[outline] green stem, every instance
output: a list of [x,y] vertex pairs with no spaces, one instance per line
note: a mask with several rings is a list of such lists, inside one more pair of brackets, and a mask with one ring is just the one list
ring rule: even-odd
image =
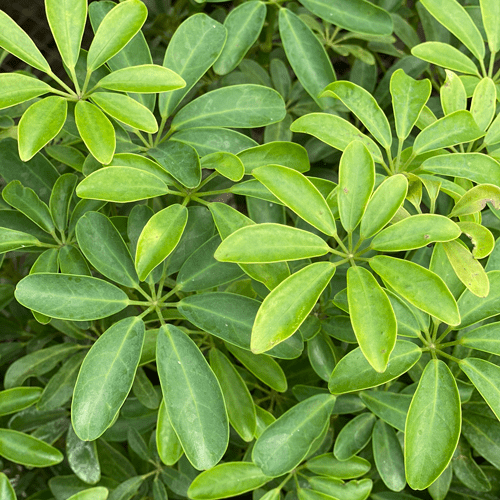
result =
[[96,87],[95,87],[88,92],[87,91],[88,86],[90,81],[90,79],[92,72],[88,71],[87,71],[84,83],[82,89],[82,95],[85,96],[92,93]]
[[197,192],[197,197],[213,196],[217,195],[230,193],[230,188],[226,189],[218,190],[202,192]]
[[52,78],[72,96],[77,96],[73,89],[72,89],[56,75],[53,73],[52,72],[48,73],[51,78]]
[[398,147],[395,165],[395,171],[396,173],[399,172],[400,163],[402,150],[403,144],[404,141],[400,138],[398,141]]
[[442,356],[447,358],[457,363],[457,365],[460,361],[461,360],[439,349],[435,349],[435,352]]
[[479,61],[481,68],[482,74],[483,72],[483,77],[487,77],[488,75],[484,62],[484,60],[480,59]]
[[133,131],[134,133],[141,141],[147,148],[151,147],[151,146],[139,130],[134,129]]
[[196,193],[205,185],[213,179],[219,175],[220,174],[216,171],[214,171],[214,172],[207,176],[200,184],[192,194]]
[[210,203],[196,196],[192,196],[191,198],[192,200],[197,202],[208,207],[209,205],[210,207]]
[[340,252],[331,248],[329,248],[329,252],[336,255],[343,257],[346,257],[347,255],[346,253],[342,252]]
[[436,340],[436,343],[440,343],[452,330],[453,332],[453,327],[449,326],[448,327]]
[[144,297],[149,301],[153,301],[153,298],[143,290],[140,286],[141,285],[137,285],[137,286],[133,288],[138,291]]
[[166,124],[168,118],[167,116],[163,116],[155,139],[154,146],[156,147],[159,143]]
[[148,306],[149,306],[149,302],[143,301],[137,301],[129,300],[128,303],[130,305]]
[[462,344],[459,342],[461,341],[456,340],[457,341],[453,341],[445,343],[440,344],[436,347],[441,348],[451,347],[454,346]]
[[74,84],[75,88],[77,94],[80,95],[80,88],[79,84],[74,67],[70,68],[71,77]]
[[343,249],[346,254],[347,254],[351,253],[349,251],[342,241],[338,236],[337,234],[334,234],[333,237],[336,241],[339,246]]
[[490,59],[489,64],[488,75],[491,79],[492,78],[495,60],[495,58],[496,52],[492,51],[490,54]]

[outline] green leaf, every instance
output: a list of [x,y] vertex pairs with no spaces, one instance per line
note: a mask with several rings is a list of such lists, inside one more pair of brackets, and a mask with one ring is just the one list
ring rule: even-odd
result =
[[335,73],[329,57],[322,44],[313,32],[301,18],[288,9],[284,8],[279,11],[279,32],[287,58],[293,70],[306,92],[311,96],[321,109],[329,107],[334,103],[331,99],[320,98],[320,94],[325,86],[336,79]]
[[331,452],[326,454],[317,456],[307,461],[306,464],[307,469],[318,475],[341,479],[350,479],[362,476],[368,472],[371,467],[370,462],[360,457],[356,456],[344,461],[340,461],[335,458]]
[[[377,390],[375,391],[365,391],[359,394],[362,401],[369,410],[382,420],[396,429],[404,433],[407,414],[412,399],[412,395]],[[404,478],[404,469],[403,476]]]
[[404,447],[406,478],[410,487],[417,490],[424,490],[437,479],[449,464],[452,458],[460,436],[461,424],[461,415],[460,398],[455,380],[449,368],[443,361],[434,359],[427,364],[411,403],[407,416]]
[[268,426],[257,440],[252,451],[252,460],[267,476],[278,477],[294,469],[305,457],[309,451],[311,444],[321,433],[328,421],[336,399],[329,395],[320,394],[307,399],[295,405],[279,417],[275,422]]
[[250,462],[227,462],[216,466],[213,468],[198,475],[191,484],[188,491],[189,498],[196,500],[214,500],[224,498],[234,497],[259,488],[271,480],[271,478],[263,474],[259,467]]
[[[99,108],[89,102],[79,100],[75,107],[75,119],[78,130],[83,141],[91,153],[100,163],[107,164],[111,162],[115,151],[116,144],[115,135],[115,131],[112,124],[109,120]],[[137,1],[142,4],[139,0],[127,0],[127,2],[120,4],[120,6],[128,3]]]
[[427,79],[419,81],[415,80],[406,74],[403,69],[398,69],[393,74],[390,81],[390,90],[394,112],[396,134],[401,141],[407,138],[417,121],[430,96],[432,88],[431,82]]
[[330,84],[325,88],[321,95],[329,95],[340,99],[345,106],[360,120],[367,129],[385,149],[390,148],[392,141],[392,136],[389,123],[384,113],[372,95],[363,88],[351,82],[343,81],[338,81]]
[[15,492],[11,484],[10,483],[8,478],[4,473],[0,472],[0,497],[4,499],[5,500],[17,500],[17,497]]
[[172,426],[166,409],[164,400],[163,399],[159,407],[156,434],[156,441],[158,453],[163,463],[167,465],[174,465],[184,453],[179,439]]
[[49,207],[52,218],[57,229],[61,232],[66,230],[70,207],[76,184],[78,180],[77,176],[73,174],[63,174],[55,181],[49,201]]
[[54,318],[65,319],[73,321],[83,321],[107,317],[124,309],[128,304],[128,297],[124,292],[112,284],[96,278],[90,277],[46,273],[48,274],[34,274],[27,276],[18,283],[15,293],[16,299],[25,307]]
[[379,251],[390,252],[397,252],[425,247],[427,244],[438,242],[449,242],[459,237],[461,233],[461,231],[458,225],[445,216],[433,214],[418,214],[402,220],[386,228],[375,236],[371,244],[372,248]]
[[435,41],[419,44],[411,49],[412,55],[418,58],[436,65],[466,74],[480,76],[477,67],[471,59],[454,47],[446,43]]
[[61,97],[55,96],[50,96],[32,104],[23,115],[19,123],[19,155],[22,161],[28,161],[60,132],[66,120],[67,112],[67,101]]
[[459,77],[453,72],[445,69],[446,79],[440,90],[441,106],[445,115],[446,115],[459,110],[465,110],[467,107],[467,97],[464,85]]
[[386,178],[375,191],[369,200],[367,204],[361,220],[360,231],[360,235],[364,238],[370,238],[381,230],[384,226],[390,222],[403,203],[407,193],[408,187],[408,182],[405,176],[398,174]]
[[144,340],[144,324],[141,319],[134,317],[122,319],[106,330],[93,345],[82,364],[75,387],[72,403],[72,422],[75,432],[80,439],[87,441],[91,441],[99,438],[113,422],[131,389],[139,361]]
[[499,457],[500,447],[499,430],[500,432],[500,424],[497,420],[493,419],[488,416],[480,415],[476,413],[464,413],[463,418],[463,433],[467,440],[476,451],[496,468],[500,465]]
[[[183,88],[186,84],[184,80],[173,71],[163,66],[152,64],[145,64],[141,65],[128,67],[117,70],[107,75],[98,82],[97,87],[101,87],[110,90],[122,92],[152,93],[165,92]],[[94,93],[91,98],[94,99],[95,95]]]
[[143,2],[139,0],[128,0],[117,5],[107,13],[96,32],[95,36],[89,49],[87,59],[87,72],[93,72],[122,50],[127,44],[139,31],[146,20],[148,12],[147,8]]
[[481,326],[472,330],[468,330],[461,334],[458,340],[460,345],[470,348],[475,349],[497,355],[500,355],[500,339],[497,334],[500,324],[496,322]]
[[404,466],[404,458],[401,446],[394,430],[381,420],[378,420],[373,430],[373,451],[375,463],[382,480],[387,487],[392,491],[400,492],[406,485]]
[[52,33],[60,54],[66,66],[71,70],[76,66],[80,52],[80,47],[85,27],[87,16],[87,0],[45,0],[45,7],[47,19]]
[[244,84],[225,87],[211,91],[195,99],[181,109],[174,118],[171,125],[171,129],[176,131],[196,127],[216,127],[249,128],[260,127],[281,121],[286,113],[284,102],[281,96],[275,90],[259,85]]
[[309,179],[299,172],[290,168],[278,165],[267,165],[253,170],[252,175],[267,188],[281,201],[307,222],[326,234],[331,235],[336,234],[336,225],[332,214],[325,200],[319,191]]
[[235,182],[237,182],[243,178],[245,171],[242,161],[234,154],[225,152],[216,152],[205,156],[200,160],[201,168],[212,169],[216,170],[221,175]]
[[435,18],[460,40],[474,55],[478,60],[482,61],[485,55],[485,49],[482,37],[480,32],[467,12],[456,0],[420,0],[424,6],[431,14]]
[[376,421],[376,417],[370,413],[363,413],[353,418],[344,426],[336,437],[334,448],[334,455],[339,461],[347,460],[353,457],[365,447],[371,438],[373,427]]
[[200,470],[209,469],[219,462],[226,450],[229,438],[229,432],[225,404],[219,383],[204,357],[194,342],[179,329],[171,325],[164,325],[159,330],[157,348],[157,358],[158,372],[168,415],[187,457],[194,467]]
[[40,398],[42,391],[42,389],[38,387],[17,387],[9,389],[0,392],[0,416],[16,413],[36,403]]
[[329,247],[323,239],[313,233],[281,224],[263,223],[240,228],[224,239],[214,255],[217,260],[224,262],[251,263],[265,263],[296,260],[321,256],[329,252]]
[[[84,258],[81,253],[76,247],[70,245],[66,245],[59,249],[58,258],[58,263],[61,273],[87,276],[91,276],[90,270]],[[52,272],[51,270],[47,270],[47,272]]]
[[[366,478],[359,481],[351,481],[347,483],[334,478],[322,477],[309,477],[308,481],[311,486],[312,490],[303,489],[299,491],[299,500],[331,500],[331,498],[342,498],[346,500],[366,500],[371,492],[373,484],[372,480]],[[303,494],[308,492],[308,496]]]
[[103,214],[91,211],[80,217],[76,226],[76,235],[79,247],[89,262],[101,273],[113,281],[127,287],[135,288],[139,282],[132,258],[129,250],[122,238],[119,232],[110,220]]
[[[466,486],[474,491],[481,492],[486,492],[491,490],[491,485],[484,472],[471,456],[470,446],[462,438],[459,442],[452,461],[453,471],[456,477]],[[465,422],[467,417],[468,416],[464,415],[464,427],[466,426]]]
[[[133,394],[139,401],[144,406],[150,409],[158,409],[161,401],[158,393],[142,367],[138,367],[132,388]],[[141,355],[141,361],[142,361],[144,354],[144,345]],[[146,336],[145,338],[145,344],[146,342]]]
[[51,70],[49,65],[32,40],[18,24],[2,10],[0,13],[0,47],[4,49],[31,66],[39,70],[50,74]]
[[163,143],[156,147],[149,150],[148,154],[152,157],[173,177],[184,186],[190,189],[196,188],[200,183],[202,178],[200,162],[199,156],[193,147],[181,142],[169,141]]
[[188,214],[187,208],[178,204],[174,204],[162,210],[154,215],[147,223],[141,233],[138,240],[135,261],[135,265],[140,280],[144,281],[153,269],[162,262],[164,261],[177,245],[181,237],[187,222]]
[[3,253],[21,248],[32,246],[42,246],[39,240],[30,234],[6,228],[0,227],[0,253]]
[[158,131],[158,125],[154,116],[151,111],[140,103],[133,99],[125,95],[117,93],[102,92],[98,92],[92,95],[92,101],[96,104],[109,115],[117,120],[130,126],[135,129],[141,130],[150,133],[154,133]]
[[448,115],[436,121],[422,130],[415,140],[413,148],[413,154],[418,155],[430,151],[452,146],[466,142],[471,142],[481,137],[485,134],[477,125],[471,113],[465,110],[459,110]]
[[378,255],[370,260],[370,267],[400,295],[414,306],[423,311],[452,326],[460,324],[460,316],[455,299],[441,278],[434,273],[415,263],[387,256]]
[[500,209],[500,189],[498,186],[491,184],[481,184],[470,189],[456,202],[454,207],[448,217],[455,217],[474,214],[483,210],[488,202],[493,204],[496,209]]
[[126,167],[135,168],[154,175],[162,180],[166,184],[174,184],[174,179],[156,162],[139,154],[129,153],[119,153],[114,155],[113,159],[109,166]]
[[66,454],[69,466],[78,478],[88,484],[95,484],[101,479],[101,470],[97,454],[97,450],[95,441],[90,442],[80,440],[74,431],[70,424],[66,438]]
[[473,294],[483,298],[488,296],[490,288],[488,277],[483,267],[473,256],[466,246],[462,243],[458,241],[450,241],[442,244],[449,261],[458,277],[462,282]]
[[499,5],[493,0],[481,0],[479,3],[481,8],[482,22],[487,36],[488,46],[491,52],[498,52],[500,49],[500,32],[498,24],[496,21],[500,13]]
[[52,145],[45,148],[45,153],[55,160],[71,167],[76,170],[80,172],[83,170],[83,166],[85,162],[85,157],[82,152],[75,148],[70,146],[56,145]]
[[53,90],[51,86],[40,80],[31,76],[15,73],[4,73],[0,75],[0,109],[8,108],[24,102],[49,92]]
[[300,117],[292,123],[290,130],[299,133],[306,133],[315,137],[336,149],[343,151],[353,140],[360,140],[366,147],[376,162],[382,163],[383,159],[379,148],[372,139],[362,133],[353,125],[348,121],[336,115],[324,113],[311,113]]
[[108,498],[109,490],[105,487],[99,486],[97,487],[89,488],[83,491],[76,493],[66,500],[105,500]]
[[339,168],[339,186],[337,191],[338,203],[338,208],[342,225],[347,232],[351,233],[357,226],[361,220],[369,199],[372,193],[375,182],[375,169],[373,160],[367,148],[359,141],[354,141],[347,146],[341,158]]
[[76,194],[81,198],[109,201],[120,203],[132,202],[163,195],[168,193],[168,188],[164,181],[150,173],[136,168],[115,166],[99,169],[91,174],[80,182],[76,189]]
[[47,467],[61,463],[64,457],[62,453],[52,446],[32,436],[10,429],[0,429],[0,456],[15,463],[31,467]]
[[356,266],[348,269],[347,276],[347,290],[351,322],[361,350],[370,364],[377,372],[382,373],[386,370],[390,355],[396,343],[397,329],[396,318],[389,299],[372,274],[362,267]]
[[175,31],[168,45],[163,62],[164,66],[174,71],[184,79],[187,84],[184,88],[160,95],[159,100],[160,113],[164,117],[170,116],[184,97],[217,59],[222,51],[226,41],[227,31],[222,25],[204,13],[198,13],[188,17]]
[[329,380],[329,390],[334,394],[341,394],[375,387],[390,381],[398,377],[409,370],[419,359],[421,355],[421,351],[419,347],[412,342],[401,340],[397,340],[394,348],[390,356],[386,370],[382,373],[377,372],[373,369],[364,356],[359,347],[345,355],[337,364]]
[[479,153],[451,153],[431,157],[425,160],[421,165],[421,169],[428,172],[440,175],[458,177],[467,179],[479,184],[500,184],[500,164],[490,156]]
[[496,101],[496,97],[497,93],[495,85],[491,78],[485,77],[478,84],[474,90],[470,110],[476,122],[481,130],[486,131],[495,115],[494,108]]
[[224,26],[227,30],[227,39],[223,49],[220,55],[213,66],[214,72],[219,75],[223,75],[227,74],[236,68],[248,51],[256,41],[263,27],[267,11],[265,3],[258,1],[251,1],[240,5],[230,11],[224,21]]
[[301,325],[313,308],[319,297],[330,281],[335,272],[335,266],[328,262],[319,262],[309,265],[287,278],[269,293],[264,300],[257,314],[252,331],[251,344],[252,352],[259,354],[269,350],[292,335]]

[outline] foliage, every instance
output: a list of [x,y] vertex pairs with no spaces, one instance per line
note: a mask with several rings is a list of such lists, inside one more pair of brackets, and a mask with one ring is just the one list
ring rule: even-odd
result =
[[[0,305],[2,389],[0,395],[0,498],[108,500],[187,498],[198,500],[237,498],[304,500],[479,499],[498,498],[500,487],[500,252],[500,119],[496,111],[500,70],[495,74],[500,46],[500,3],[496,0],[460,3],[456,0],[421,0],[411,9],[401,0],[318,0],[218,3],[157,2],[149,13],[143,1],[45,0],[47,18],[67,74],[57,76],[32,40],[10,17],[0,10],[0,47],[28,64],[24,71],[0,74],[0,175],[4,182],[0,210]],[[87,51],[80,47],[88,16],[95,35]]]

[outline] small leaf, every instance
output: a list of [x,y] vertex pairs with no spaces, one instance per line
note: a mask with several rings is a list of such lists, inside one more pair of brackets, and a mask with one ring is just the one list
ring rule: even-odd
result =
[[496,209],[500,209],[500,187],[490,184],[481,184],[469,189],[456,203],[449,217],[455,217],[474,214],[483,210],[488,202],[493,204]]
[[241,160],[234,154],[225,152],[219,152],[215,153],[212,153],[201,158],[201,168],[213,169],[225,177],[235,182],[237,182],[242,179],[245,173],[245,169]]
[[412,395],[408,394],[404,394],[387,391],[365,391],[360,394],[361,400],[369,410],[382,420],[393,427],[403,432],[405,431],[405,426],[408,409],[411,403]]
[[334,448],[334,457],[341,461],[350,459],[366,447],[371,438],[373,427],[377,419],[372,413],[363,413],[351,419],[340,431],[336,437]]
[[74,494],[66,500],[107,500],[109,491],[106,487],[99,486],[97,487],[89,488]]
[[57,229],[61,232],[66,230],[69,214],[70,206],[75,188],[78,179],[76,175],[72,174],[63,174],[55,181],[49,201],[49,207],[52,218]]
[[500,355],[500,339],[498,336],[498,330],[500,324],[497,322],[481,326],[477,328],[463,332],[458,339],[460,345],[497,355]]
[[344,461],[340,461],[335,458],[332,453],[327,453],[327,454],[316,456],[306,462],[306,468],[318,475],[341,479],[350,479],[362,476],[366,474],[370,470],[371,466],[369,462],[363,458],[356,456]]
[[0,472],[0,493],[1,497],[5,500],[17,500],[17,497],[15,492],[11,484],[10,483],[8,478],[4,473]]
[[440,90],[441,106],[445,115],[446,115],[459,110],[465,110],[467,106],[467,97],[464,85],[459,77],[453,72],[449,70],[445,70],[446,75],[446,79]]
[[159,408],[156,432],[156,441],[158,453],[162,462],[167,465],[174,465],[179,460],[183,453],[183,450],[179,439],[172,426],[165,406],[165,402],[162,400]]
[[31,76],[17,73],[2,73],[0,76],[0,109],[8,108],[24,102],[49,92],[53,90],[51,86],[40,80]]
[[78,478],[88,484],[96,484],[101,478],[101,470],[95,442],[85,441],[80,440],[74,431],[70,424],[66,438],[66,454],[69,466]]
[[30,234],[25,233],[18,231],[6,228],[0,227],[0,254],[10,251],[17,250],[17,249],[32,246],[42,246],[39,240]]
[[38,387],[17,387],[9,389],[0,392],[0,416],[16,413],[36,403],[40,398],[42,391],[42,389]]
[[452,458],[460,436],[461,422],[461,415],[460,398],[455,380],[449,368],[443,361],[434,359],[428,363],[423,373],[409,409],[407,417],[404,448],[406,477],[410,487],[417,490],[424,490],[437,479],[449,464]]
[[174,204],[162,210],[153,216],[147,223],[140,235],[137,245],[135,264],[140,281],[144,281],[152,270],[164,260],[174,249],[177,245],[181,237],[187,222],[188,212],[185,206]]
[[55,96],[50,96],[32,104],[23,115],[19,123],[19,155],[22,161],[28,161],[60,132],[66,120],[67,110],[67,101],[61,97]]
[[496,102],[497,93],[495,85],[491,78],[485,77],[478,84],[474,90],[470,110],[476,122],[481,130],[486,131],[495,115],[493,108]]

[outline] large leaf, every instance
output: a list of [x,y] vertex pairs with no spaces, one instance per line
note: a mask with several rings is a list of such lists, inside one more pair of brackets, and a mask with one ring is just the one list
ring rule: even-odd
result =
[[436,41],[422,43],[416,46],[411,49],[412,55],[423,60],[439,66],[463,73],[473,75],[480,76],[477,67],[472,60],[463,53],[451,45]]
[[28,275],[18,283],[15,293],[16,299],[23,305],[28,308],[51,317],[76,321],[83,321],[103,318],[119,312],[127,306],[129,301],[127,295],[117,287],[105,281],[92,277],[58,274],[43,273]]
[[414,306],[448,324],[454,326],[460,324],[460,316],[456,301],[444,282],[438,275],[413,262],[380,255],[370,259],[370,267],[399,294]]
[[17,500],[17,497],[15,492],[8,478],[4,473],[0,473],[0,496],[6,500]]
[[434,359],[429,362],[423,373],[409,409],[406,422],[405,439],[405,463],[406,477],[410,487],[417,490],[424,490],[437,479],[449,464],[452,458],[460,436],[461,426],[461,415],[460,398],[455,379],[447,365],[443,361]]
[[190,462],[197,470],[209,469],[219,462],[226,450],[229,438],[229,432],[225,404],[219,383],[204,357],[194,342],[179,329],[171,325],[163,325],[158,335],[157,352],[158,372],[168,415],[175,431]]
[[362,352],[372,367],[378,372],[382,373],[386,370],[391,354],[396,342],[397,330],[396,318],[389,299],[372,274],[362,267],[356,266],[348,269],[347,276],[347,289],[350,317],[355,334]]
[[90,441],[97,439],[113,422],[131,389],[140,357],[144,340],[144,323],[137,316],[121,320],[106,330],[93,345],[82,364],[75,387],[72,403],[72,423],[78,437],[83,440]]
[[287,278],[269,293],[264,300],[257,314],[252,331],[251,348],[254,353],[262,353],[269,350],[292,335],[301,325],[313,308],[319,297],[330,281],[335,272],[335,266],[328,262],[319,262],[309,265]]
[[294,406],[283,414],[273,423],[267,427],[257,440],[252,451],[252,461],[259,466],[266,475],[273,477],[280,476],[292,470],[305,458],[313,442],[321,433],[328,421],[336,399],[329,395],[320,394],[307,399]]
[[39,96],[47,93],[53,90],[51,86],[42,81],[27,75],[15,73],[2,73],[0,76],[0,109],[11,107]]

